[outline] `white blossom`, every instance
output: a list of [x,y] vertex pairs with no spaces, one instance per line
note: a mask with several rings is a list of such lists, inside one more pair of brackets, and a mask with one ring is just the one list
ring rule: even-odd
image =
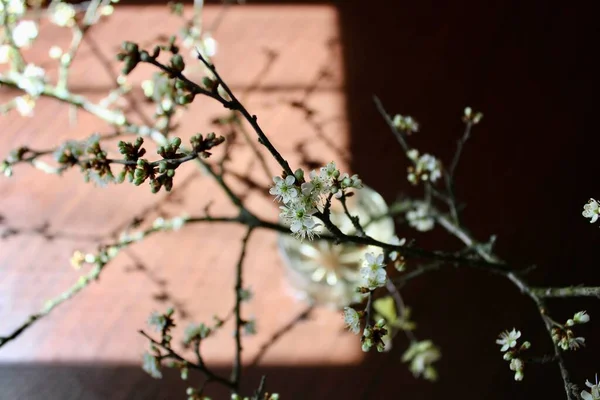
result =
[[61,2],[55,2],[53,6],[49,10],[50,13],[49,20],[55,24],[62,27],[71,27],[74,25],[76,12],[74,7],[70,4]]
[[45,70],[33,64],[28,64],[24,70],[22,74],[18,74],[17,81],[18,87],[25,91],[30,95],[34,97],[38,97],[44,90],[45,86]]
[[600,205],[595,199],[591,198],[584,206],[584,210],[581,214],[586,218],[590,218],[590,223],[593,223],[597,221],[599,217],[600,211]]
[[143,362],[142,367],[144,371],[154,378],[158,379],[162,378],[162,374],[160,368],[160,363],[158,359],[154,356],[148,353],[144,353],[143,358]]
[[344,307],[344,321],[347,327],[352,333],[357,334],[360,332],[360,319],[359,315],[357,311],[350,307]]
[[575,314],[573,318],[574,322],[578,324],[581,324],[589,322],[590,318],[586,311],[580,311]]
[[21,115],[25,117],[29,117],[33,116],[33,112],[35,104],[35,102],[30,95],[23,96],[19,96],[14,99],[15,108]]
[[60,59],[63,54],[63,50],[58,46],[52,46],[49,50],[49,57],[56,60]]
[[16,46],[20,48],[25,47],[29,47],[38,34],[38,28],[35,22],[30,20],[21,20],[17,25],[12,32],[13,40]]
[[325,166],[320,169],[320,175],[322,179],[329,183],[331,183],[335,180],[340,176],[340,171],[336,168],[336,164],[332,161]]
[[189,343],[193,340],[199,338],[203,339],[207,337],[211,333],[211,329],[203,323],[197,324],[191,324],[185,329],[184,334],[184,342]]
[[206,56],[210,58],[215,56],[217,52],[217,43],[215,39],[209,33],[205,33],[203,37],[202,44],[203,42],[204,53]]
[[165,327],[167,323],[167,320],[165,316],[157,312],[152,312],[149,317],[147,321],[148,326],[152,328],[154,330],[158,332],[161,332]]
[[295,178],[293,175],[289,175],[284,179],[278,176],[274,176],[273,180],[275,184],[269,191],[270,194],[276,196],[274,200],[281,201],[286,204],[298,196],[298,190],[295,185]]
[[400,130],[405,131],[410,134],[411,133],[418,132],[419,128],[419,124],[410,116],[403,116],[398,114],[393,117],[393,124],[396,128]]
[[309,173],[310,181],[302,183],[301,187],[301,191],[304,196],[309,197],[315,204],[321,201],[323,195],[328,194],[331,188],[328,182],[319,174],[314,170]]
[[518,358],[513,358],[515,359],[512,359],[509,366],[510,370],[515,371],[515,373],[514,377],[515,381],[522,381],[524,376],[523,372],[524,368],[524,364],[522,360]]
[[372,253],[367,253],[365,256],[365,262],[360,270],[361,278],[362,280],[360,286],[365,287],[371,290],[384,286],[387,280],[387,276],[383,262],[384,258],[383,254],[376,256]]
[[0,16],[5,13],[12,16],[18,17],[23,15],[25,11],[25,0],[6,0],[7,7],[5,11],[5,6],[3,1],[0,1]]
[[424,232],[433,229],[435,221],[429,214],[429,207],[424,203],[419,203],[415,209],[407,212],[406,214],[406,218],[410,226],[414,228],[419,231]]
[[298,238],[303,239],[307,237],[311,240],[317,232],[316,230],[320,225],[314,219],[313,215],[317,210],[311,206],[309,202],[302,200],[306,199],[300,199],[297,201],[290,202],[285,206],[279,207],[282,211],[280,216],[286,223],[290,225],[290,229]]
[[513,328],[512,331],[505,331],[501,333],[496,341],[497,344],[502,346],[500,351],[504,352],[510,349],[515,347],[517,343],[517,339],[521,337],[521,332]]
[[418,150],[412,149],[407,152],[407,158],[413,161],[414,166],[408,167],[408,174],[407,178],[411,183],[415,185],[421,181],[427,181],[436,182],[441,176],[441,162],[433,156],[429,154],[424,154],[420,156]]
[[431,341],[427,340],[425,341],[413,342],[403,355],[401,360],[404,362],[410,362],[409,368],[415,377],[421,376],[428,380],[433,381],[437,379],[437,373],[432,364],[441,358],[441,352]]
[[581,398],[584,400],[600,400],[600,386],[598,382],[598,378],[596,374],[596,382],[597,383],[593,384],[587,380],[586,381],[586,385],[589,389],[590,387],[590,392],[586,391],[585,390],[581,392]]

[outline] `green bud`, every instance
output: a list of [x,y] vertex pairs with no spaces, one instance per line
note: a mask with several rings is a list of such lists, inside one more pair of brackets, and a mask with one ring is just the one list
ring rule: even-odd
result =
[[207,141],[211,141],[215,139],[216,136],[214,132],[213,132],[206,134],[206,139]]
[[166,175],[170,178],[174,177],[175,174],[175,170],[173,169],[169,169],[166,171]]
[[186,83],[184,81],[177,79],[175,82],[175,88],[178,89],[185,89],[186,87]]
[[152,55],[153,58],[157,58],[159,56],[160,52],[160,46],[155,46],[153,50]]
[[151,192],[154,193],[155,193],[159,192],[162,185],[159,181],[158,179],[154,179],[150,181]]
[[172,66],[176,71],[181,72],[185,68],[185,64],[183,59],[181,55],[180,54],[176,54],[171,58],[171,62]]
[[202,80],[202,84],[207,88],[212,90],[213,87],[215,83],[211,78],[207,77],[203,77]]
[[181,144],[181,139],[178,137],[173,137],[171,141],[171,145],[172,145],[174,149],[178,149]]
[[300,168],[298,168],[294,173],[295,178],[299,181],[302,181],[304,178],[304,171]]
[[194,99],[196,94],[190,93],[187,94],[179,96],[176,98],[176,102],[181,105],[183,105],[190,104]]
[[140,53],[139,57],[141,61],[146,62],[150,60],[151,58],[148,52],[144,50],[143,49]]
[[196,389],[192,388],[193,387],[188,387],[186,390],[186,394],[189,396],[191,396],[195,394],[196,393]]
[[180,372],[181,374],[181,379],[183,380],[187,380],[188,376],[188,369],[186,368],[182,368]]

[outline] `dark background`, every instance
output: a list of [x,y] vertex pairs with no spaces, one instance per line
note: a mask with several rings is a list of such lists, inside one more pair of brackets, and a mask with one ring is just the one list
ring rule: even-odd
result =
[[[406,159],[374,106],[371,96],[378,95],[390,113],[412,114],[421,124],[421,131],[411,139],[415,148],[436,154],[448,164],[462,131],[461,114],[467,104],[486,115],[466,147],[457,174],[457,197],[466,204],[462,219],[480,241],[498,234],[496,250],[503,259],[539,266],[527,277],[533,285],[598,284],[597,257],[600,230],[581,216],[582,207],[589,197],[600,196],[596,155],[600,147],[595,114],[597,28],[595,2],[552,3],[541,1],[483,2],[383,1],[345,0],[334,2],[339,11],[351,136],[352,168],[390,201],[395,199],[406,174]],[[502,329],[518,328],[533,344],[531,354],[542,355],[551,352],[551,345],[534,305],[509,282],[482,272],[447,269],[416,280],[404,292],[406,301],[414,308],[421,338],[430,338],[443,349],[443,357],[437,365],[441,379],[435,384],[414,380],[400,360],[404,346],[397,346],[388,354],[370,354],[361,367],[280,367],[247,371],[248,388],[253,388],[262,373],[269,374],[269,386],[288,399],[462,398],[467,399],[560,399],[565,397],[557,365],[527,365],[524,382],[516,383],[494,340]],[[25,366],[15,369],[25,385],[37,374],[56,376],[56,382],[90,380],[97,388],[97,398],[107,398],[116,387],[124,398],[180,398],[185,384],[174,378],[165,382],[152,380],[137,367],[63,367]],[[591,322],[578,330],[590,343],[584,351],[565,355],[574,382],[581,386],[598,371],[599,299],[549,301],[552,315],[561,322],[583,308],[591,314]],[[440,232],[418,236],[419,244],[427,248],[458,249],[462,244]],[[53,399],[51,387],[39,392]],[[97,382],[112,382],[110,389]]]

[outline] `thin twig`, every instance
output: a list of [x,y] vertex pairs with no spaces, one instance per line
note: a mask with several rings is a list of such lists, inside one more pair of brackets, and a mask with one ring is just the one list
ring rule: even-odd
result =
[[231,376],[231,381],[236,392],[239,388],[241,377],[241,355],[242,351],[241,336],[241,330],[245,322],[241,316],[242,291],[243,287],[243,263],[245,256],[248,242],[253,229],[251,226],[247,231],[242,241],[241,251],[238,260],[236,268],[235,298],[235,329],[234,333],[235,343],[235,356]]

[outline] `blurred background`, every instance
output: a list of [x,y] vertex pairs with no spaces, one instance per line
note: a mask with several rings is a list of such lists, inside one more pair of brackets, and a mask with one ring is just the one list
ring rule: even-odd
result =
[[[400,193],[418,194],[406,181],[406,158],[373,104],[372,95],[379,96],[389,112],[413,115],[422,127],[411,139],[413,146],[449,162],[463,127],[460,117],[467,104],[485,115],[466,147],[457,174],[457,197],[466,204],[462,220],[481,241],[497,234],[496,252],[504,259],[538,266],[528,277],[534,285],[600,284],[596,260],[600,231],[580,215],[584,202],[600,193],[596,172],[599,143],[595,118],[597,79],[594,53],[598,38],[593,1],[552,7],[548,2],[425,2],[344,0],[336,2],[252,1],[226,9],[210,1],[203,16],[219,46],[214,60],[223,76],[293,166],[313,167],[334,160],[344,169],[355,173],[392,203]],[[256,294],[244,312],[256,316],[258,334],[244,340],[244,389],[253,390],[263,374],[268,374],[268,387],[288,399],[371,399],[386,398],[543,399],[565,398],[559,373],[555,364],[528,365],[523,382],[516,383],[494,340],[501,330],[517,327],[538,355],[551,352],[551,345],[533,304],[508,282],[482,272],[446,268],[413,281],[402,291],[418,325],[419,338],[430,338],[442,348],[438,383],[415,380],[400,359],[407,345],[401,336],[388,354],[362,354],[357,337],[344,331],[339,311],[322,308],[311,309],[290,295],[273,232],[260,231],[251,239],[245,279]],[[139,368],[147,342],[137,333],[152,311],[174,306],[182,326],[224,314],[231,308],[235,264],[242,227],[194,225],[174,234],[160,234],[122,253],[92,286],[0,350],[0,399],[161,399],[182,398],[188,383],[180,381],[177,373],[167,373],[162,381],[153,380]],[[147,186],[118,185],[100,189],[85,183],[77,170],[58,178],[23,165],[15,168],[13,179],[0,179],[0,214],[5,238],[0,241],[0,336],[9,332],[49,299],[76,282],[79,275],[68,263],[74,250],[90,251],[122,230],[133,217],[147,213],[150,217],[201,214],[209,203],[214,215],[234,212],[214,184],[191,165],[180,168],[172,194],[151,195]],[[97,100],[112,88],[120,67],[113,58],[123,40],[135,40],[146,46],[181,27],[162,2],[136,2],[118,4],[114,15],[92,28],[75,61],[70,81],[72,91]],[[48,149],[69,138],[84,138],[108,127],[82,111],[75,126],[70,123],[69,106],[42,98],[30,120],[14,112],[0,117],[2,157],[20,145]],[[592,321],[577,331],[588,340],[585,351],[565,354],[574,382],[581,386],[598,371],[598,299],[575,299],[548,302],[554,318],[562,322],[578,310],[588,310]],[[261,216],[275,220],[278,211],[266,193],[269,182],[239,136],[235,138],[227,180]],[[211,122],[227,112],[213,102],[200,98],[180,120],[178,136],[223,129]],[[233,353],[230,325],[203,346],[207,362],[227,375]],[[53,73],[47,53],[52,44],[69,43],[69,31],[43,25],[36,45],[25,54]],[[463,245],[439,231],[421,234],[402,226],[397,235],[416,238],[422,248],[456,250]],[[140,83],[154,71],[144,65],[129,77],[139,101],[126,104],[135,118],[151,115],[153,108],[144,103]],[[17,92],[1,87],[0,100],[12,98]]]

